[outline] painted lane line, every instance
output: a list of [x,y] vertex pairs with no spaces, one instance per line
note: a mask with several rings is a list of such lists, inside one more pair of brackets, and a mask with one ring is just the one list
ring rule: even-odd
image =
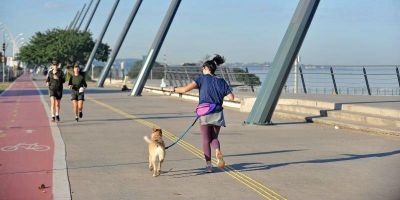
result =
[[[235,177],[233,178],[239,177],[242,183],[246,183],[247,186],[258,192],[261,190],[269,195],[271,195],[268,193],[270,193],[274,194],[271,196],[275,199],[285,199],[285,198],[276,193],[253,179],[252,179],[243,173],[239,172],[233,168],[228,165],[228,166],[225,167],[229,170],[222,170],[225,171],[230,175]],[[189,148],[192,153],[194,151],[197,156],[198,157],[204,160],[203,154],[201,150],[188,143],[184,141],[182,143],[185,147],[184,146],[185,149]],[[216,165],[217,161],[214,157],[213,160],[213,164]],[[164,131],[164,133],[171,134],[171,133]],[[248,186],[252,184],[252,187]],[[253,189],[257,187],[257,190]],[[244,182],[241,180],[245,180],[245,182]]]

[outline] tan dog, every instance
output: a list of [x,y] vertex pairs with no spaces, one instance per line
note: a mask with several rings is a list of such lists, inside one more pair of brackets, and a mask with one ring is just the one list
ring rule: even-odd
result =
[[148,143],[149,163],[149,167],[150,171],[153,171],[153,176],[155,177],[160,175],[161,167],[165,157],[165,145],[163,140],[162,139],[162,130],[160,129],[153,128],[153,133],[152,131],[151,135],[149,139],[148,136],[144,136],[144,140]]

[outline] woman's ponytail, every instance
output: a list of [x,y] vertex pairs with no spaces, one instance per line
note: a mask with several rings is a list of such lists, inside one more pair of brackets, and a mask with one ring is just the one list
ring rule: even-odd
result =
[[218,66],[224,63],[225,61],[224,57],[221,56],[217,54],[216,55],[212,60],[215,62],[216,66]]
[[217,54],[216,55],[212,60],[207,60],[204,64],[203,66],[207,66],[209,69],[211,73],[211,74],[215,74],[215,72],[218,66],[224,63],[225,61],[224,57],[221,56]]

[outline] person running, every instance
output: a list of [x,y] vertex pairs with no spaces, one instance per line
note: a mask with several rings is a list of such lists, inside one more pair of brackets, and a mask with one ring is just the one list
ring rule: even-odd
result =
[[71,98],[74,114],[75,112],[75,119],[78,123],[80,117],[81,119],[83,116],[83,112],[84,90],[87,86],[84,75],[80,73],[80,68],[78,64],[75,64],[73,68],[73,75],[70,77],[68,85],[70,87],[71,91]]
[[46,81],[46,84],[49,88],[50,103],[51,107],[52,122],[55,122],[55,120],[60,121],[60,103],[62,98],[63,92],[63,85],[65,81],[65,77],[64,74],[60,68],[58,68],[58,62],[56,61],[52,61],[51,69],[48,73]]
[[224,79],[215,75],[216,68],[225,62],[225,58],[217,54],[213,59],[205,61],[202,67],[202,74],[198,76],[190,83],[182,87],[174,87],[171,92],[181,93],[185,93],[194,89],[199,89],[199,104],[206,103],[212,103],[217,105],[214,111],[204,116],[200,116],[200,129],[202,136],[202,145],[206,163],[206,173],[212,173],[211,152],[211,147],[215,149],[215,153],[217,160],[217,167],[224,168],[225,164],[222,154],[220,144],[218,137],[221,126],[226,126],[224,118],[222,103],[225,96],[230,100],[234,100],[234,95],[231,88]]

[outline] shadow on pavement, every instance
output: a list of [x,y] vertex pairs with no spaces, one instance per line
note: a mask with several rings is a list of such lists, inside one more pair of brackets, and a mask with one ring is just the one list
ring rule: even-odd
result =
[[240,163],[229,165],[236,170],[243,171],[267,170],[274,168],[280,167],[297,164],[322,164],[336,162],[346,161],[350,161],[369,158],[374,158],[390,156],[398,154],[400,154],[400,150],[397,150],[393,151],[380,153],[368,154],[343,154],[341,155],[346,157],[319,159],[302,161],[290,162],[273,164],[253,163]]
[[[210,174],[206,172],[205,171],[205,167],[203,168],[190,169],[176,170],[171,169],[168,171],[162,172],[161,176],[166,176],[174,178],[183,178],[196,176]],[[213,173],[217,173],[224,172],[215,167],[213,167]]]
[[284,150],[276,151],[260,152],[248,153],[238,154],[224,155],[224,157],[231,157],[244,156],[261,155],[269,154],[282,153],[292,152],[301,151],[308,150],[306,149],[296,149],[294,150]]

